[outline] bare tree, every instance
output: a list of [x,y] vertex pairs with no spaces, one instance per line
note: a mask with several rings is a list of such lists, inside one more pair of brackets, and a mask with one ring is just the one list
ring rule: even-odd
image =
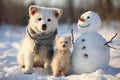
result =
[[105,10],[103,4],[103,0],[97,0],[97,3],[96,7],[93,8],[96,8],[97,12],[98,12],[102,19],[105,19]]
[[0,12],[0,26],[2,24],[3,20],[2,21],[3,17],[2,17],[4,13],[3,14],[4,10],[3,0],[0,0],[0,10],[3,10],[1,11]]
[[104,4],[105,14],[106,18],[104,19],[109,20],[113,19],[114,16],[113,11],[114,11],[113,4],[112,0],[105,0]]
[[67,16],[68,14],[67,19],[67,23],[72,23],[74,15],[73,16],[74,8],[74,2],[73,4],[74,0],[67,0],[67,9],[68,11]]

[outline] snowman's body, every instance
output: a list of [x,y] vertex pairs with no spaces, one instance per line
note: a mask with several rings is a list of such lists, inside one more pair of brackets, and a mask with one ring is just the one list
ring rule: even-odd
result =
[[[107,42],[106,41],[101,35],[96,32],[97,30],[97,28],[98,30],[100,26],[98,25],[99,26],[95,26],[95,28],[93,27],[94,25],[87,27],[81,28],[84,26],[80,27],[82,25],[83,25],[83,22],[78,22],[78,25],[81,25],[77,27],[79,27],[80,31],[81,29],[81,34],[76,40],[74,44],[73,54],[72,59],[73,69],[75,72],[76,73],[81,74],[79,73],[91,72],[95,71],[95,70],[103,68],[107,66],[109,62],[110,58],[110,49],[105,45],[103,45]],[[91,28],[94,28],[93,31]],[[86,28],[89,30],[84,29]],[[92,13],[90,12],[89,12],[90,14]],[[91,21],[90,24],[92,24]]]
[[81,73],[88,72],[92,72],[98,69],[106,67],[109,62],[110,58],[109,50],[110,51],[108,47],[104,45],[106,41],[100,34],[96,33],[90,33],[88,34],[83,34],[76,39],[74,46],[74,52],[73,59],[74,71],[79,74]]

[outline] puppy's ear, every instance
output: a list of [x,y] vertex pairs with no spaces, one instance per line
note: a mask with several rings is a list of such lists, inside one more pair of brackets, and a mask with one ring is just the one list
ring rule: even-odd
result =
[[30,5],[29,10],[29,16],[31,17],[37,13],[39,8],[39,6],[34,5]]
[[55,39],[56,41],[61,37],[59,35],[56,35]]
[[53,10],[53,14],[58,20],[60,18],[63,13],[62,9],[54,8]]

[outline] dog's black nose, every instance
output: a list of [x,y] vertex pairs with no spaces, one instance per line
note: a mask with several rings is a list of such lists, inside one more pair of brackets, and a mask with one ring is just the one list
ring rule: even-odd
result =
[[42,30],[46,30],[47,26],[48,25],[44,24],[42,26]]
[[62,46],[65,47],[65,44]]

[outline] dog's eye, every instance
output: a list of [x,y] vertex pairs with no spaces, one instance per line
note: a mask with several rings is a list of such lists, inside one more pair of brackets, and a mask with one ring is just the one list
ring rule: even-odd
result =
[[43,20],[41,19],[43,18],[38,18],[39,21]]
[[62,44],[62,42],[59,43]]
[[64,43],[67,44],[67,42]]
[[87,19],[91,18],[89,17],[88,15]]
[[52,19],[48,19],[48,22],[52,21],[50,20]]

